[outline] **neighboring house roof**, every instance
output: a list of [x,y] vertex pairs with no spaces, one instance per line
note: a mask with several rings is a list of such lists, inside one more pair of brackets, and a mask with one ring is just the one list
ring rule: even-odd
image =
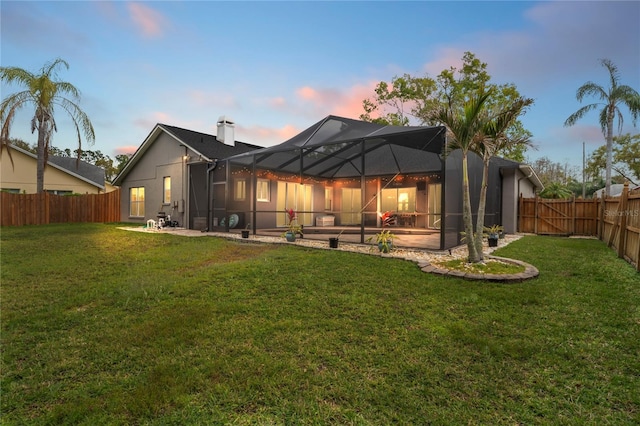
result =
[[[90,184],[104,190],[105,188],[105,173],[104,169],[81,160],[71,157],[48,156],[47,167],[52,167],[62,171],[74,177]],[[37,155],[16,146],[11,145],[11,150],[14,150],[32,158],[37,161]]]
[[49,156],[48,163],[56,165],[74,174],[82,177],[89,182],[93,182],[98,186],[104,188],[105,184],[105,170],[101,167],[91,164],[81,160],[79,161],[75,158],[71,157]]
[[[623,192],[624,184],[610,184],[610,191],[609,196],[614,197],[621,196],[622,192]],[[606,188],[601,188],[594,192],[593,198],[601,198],[604,196]],[[633,191],[639,189],[640,189],[640,185],[637,186],[629,184],[629,191]]]
[[329,115],[292,138],[278,145],[234,156],[228,159],[241,164],[249,164],[255,160],[258,167],[274,170],[296,173],[300,171],[300,151],[303,150],[305,158],[304,173],[325,178],[360,176],[362,172],[361,167],[364,159],[367,174],[381,175],[386,174],[421,172],[428,170],[439,171],[442,167],[441,157],[445,141],[445,128],[441,126],[434,127],[420,126],[395,126],[385,125]]
[[219,141],[216,136],[169,125],[158,123],[150,133],[141,145],[131,157],[124,168],[113,181],[113,185],[120,185],[122,181],[162,132],[166,133],[175,138],[178,143],[184,145],[204,160],[210,162],[242,153],[262,148],[258,146],[239,141],[235,141],[235,145],[229,145]]

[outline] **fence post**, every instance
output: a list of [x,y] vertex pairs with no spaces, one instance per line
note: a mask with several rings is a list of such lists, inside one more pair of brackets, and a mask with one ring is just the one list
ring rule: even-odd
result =
[[535,201],[533,207],[533,232],[534,234],[538,235],[538,193],[536,193],[536,196]]
[[617,253],[619,257],[623,258],[624,256],[626,247],[627,227],[628,191],[629,182],[625,181],[623,189],[621,196],[620,201],[618,212],[620,223],[620,235]]
[[575,193],[572,198],[572,217],[570,235],[575,235],[576,231],[576,216],[577,212],[576,203],[576,198]]

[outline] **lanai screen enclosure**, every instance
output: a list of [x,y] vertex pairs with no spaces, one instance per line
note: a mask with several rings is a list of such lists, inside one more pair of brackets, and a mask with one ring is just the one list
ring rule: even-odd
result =
[[[213,175],[209,209],[209,228],[249,227],[254,233],[281,229],[287,225],[286,209],[297,211],[299,221],[305,228],[331,226],[360,233],[360,242],[364,242],[366,231],[381,228],[381,214],[392,211],[397,217],[395,232],[432,233],[437,234],[435,246],[424,248],[445,249],[459,244],[462,225],[460,157],[454,153],[445,158],[446,131],[444,127],[404,126],[389,126],[332,116],[328,116],[291,139],[278,145],[241,154],[223,160]],[[228,223],[233,215],[236,223]]]

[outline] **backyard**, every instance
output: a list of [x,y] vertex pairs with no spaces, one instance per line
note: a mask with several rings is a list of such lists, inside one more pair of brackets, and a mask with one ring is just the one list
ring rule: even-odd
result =
[[1,228],[1,424],[372,424],[639,424],[640,412],[640,274],[599,240],[525,236],[494,253],[528,262],[540,269],[539,278],[515,284],[498,284],[425,274],[412,262],[363,254],[280,245],[257,244],[210,237],[192,238],[156,233],[126,232],[110,224],[67,224],[42,226],[6,227]]

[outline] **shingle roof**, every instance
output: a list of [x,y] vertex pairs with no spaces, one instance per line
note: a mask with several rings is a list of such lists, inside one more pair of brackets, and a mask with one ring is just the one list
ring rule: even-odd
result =
[[216,137],[212,135],[163,124],[158,125],[184,143],[190,148],[202,154],[209,159],[220,159],[250,151],[257,149],[261,147],[238,141],[236,141],[234,146],[218,141]]
[[206,161],[218,160],[258,149],[262,147],[242,142],[236,140],[234,145],[229,145],[219,141],[215,136],[174,126],[158,123],[130,159],[126,166],[113,181],[113,185],[120,185],[122,181],[144,155],[144,153],[154,142],[160,133],[163,132],[170,135],[180,143],[183,144],[196,153],[202,155]]
[[72,173],[80,176],[92,182],[101,187],[104,187],[105,183],[105,170],[100,167],[81,160],[79,161],[75,158],[71,157],[49,156],[48,158],[48,162],[56,165]]

